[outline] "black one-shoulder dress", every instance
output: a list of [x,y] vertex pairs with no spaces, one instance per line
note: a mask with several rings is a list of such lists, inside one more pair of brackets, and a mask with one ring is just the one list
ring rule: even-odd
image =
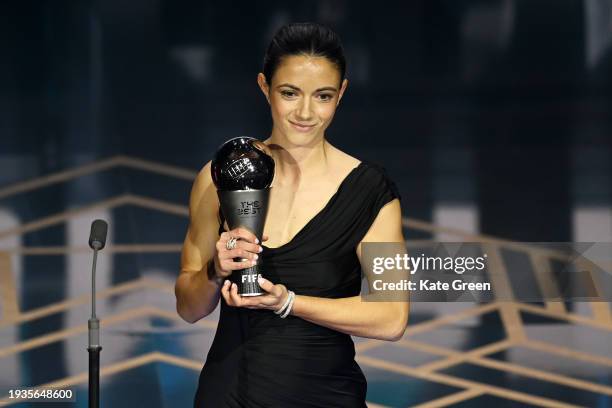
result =
[[[367,382],[355,359],[354,343],[349,335],[292,316],[282,319],[270,311],[230,307],[221,299],[220,317],[215,337],[199,379],[199,384],[195,399],[195,407],[216,408],[242,407],[255,408],[340,407],[344,408],[365,407]],[[277,248],[265,248],[260,257],[264,277],[275,283],[281,283],[299,295],[333,298],[349,297],[359,295],[361,286],[361,268],[355,250],[383,206],[399,196],[396,186],[387,176],[383,168],[371,163],[362,162],[349,173],[324,208],[305,225],[289,243]]]

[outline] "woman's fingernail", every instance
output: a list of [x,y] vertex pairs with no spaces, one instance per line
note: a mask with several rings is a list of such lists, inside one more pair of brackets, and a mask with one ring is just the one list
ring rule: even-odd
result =
[[255,266],[256,265],[256,261],[254,259],[251,263],[252,266]]
[[224,282],[224,286],[229,286],[227,285],[231,282],[229,280],[225,280]]
[[263,250],[263,247],[261,246],[259,246],[259,252],[260,254]]
[[260,276],[258,276],[258,282],[260,285],[264,283],[265,279]]
[[258,255],[256,253],[254,256],[255,261],[256,260],[258,259]]

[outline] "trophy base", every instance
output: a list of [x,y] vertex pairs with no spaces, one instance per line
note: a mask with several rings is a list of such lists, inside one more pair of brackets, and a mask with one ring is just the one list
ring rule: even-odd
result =
[[266,292],[259,286],[257,279],[261,276],[260,271],[260,265],[255,265],[246,269],[238,270],[234,271],[233,279],[237,284],[238,289],[237,291],[240,296],[257,296],[264,295]]

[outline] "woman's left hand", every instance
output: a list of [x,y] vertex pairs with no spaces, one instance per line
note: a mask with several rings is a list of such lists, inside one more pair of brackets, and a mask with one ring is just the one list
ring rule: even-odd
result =
[[281,284],[274,284],[265,278],[260,278],[258,282],[261,288],[268,293],[258,296],[241,297],[238,293],[238,289],[236,284],[226,280],[221,289],[221,293],[227,304],[234,307],[245,307],[251,309],[266,309],[275,311],[281,308],[287,298],[288,294],[287,288]]

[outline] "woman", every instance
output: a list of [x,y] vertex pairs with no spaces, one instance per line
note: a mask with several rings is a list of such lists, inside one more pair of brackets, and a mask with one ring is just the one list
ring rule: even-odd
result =
[[[408,304],[399,302],[365,302],[360,298],[361,276],[360,260],[362,241],[403,242],[399,193],[380,167],[362,162],[332,146],[325,138],[325,132],[346,89],[345,60],[339,39],[334,32],[315,23],[285,25],[275,35],[266,53],[263,70],[257,81],[271,108],[273,128],[265,148],[275,161],[276,166],[263,238],[267,245],[263,245],[248,231],[241,229],[226,231],[208,162],[196,178],[190,200],[190,223],[183,249],[181,272],[176,283],[177,311],[187,322],[194,322],[210,314],[222,298],[219,325],[201,375],[195,402],[195,407],[365,407],[366,379],[354,359],[355,351],[350,335],[394,341],[401,337],[407,324]],[[264,276],[259,285],[268,293],[257,297],[239,297],[236,285],[226,280],[233,270],[244,268],[261,262]],[[242,262],[233,262],[234,258],[247,259]]]

